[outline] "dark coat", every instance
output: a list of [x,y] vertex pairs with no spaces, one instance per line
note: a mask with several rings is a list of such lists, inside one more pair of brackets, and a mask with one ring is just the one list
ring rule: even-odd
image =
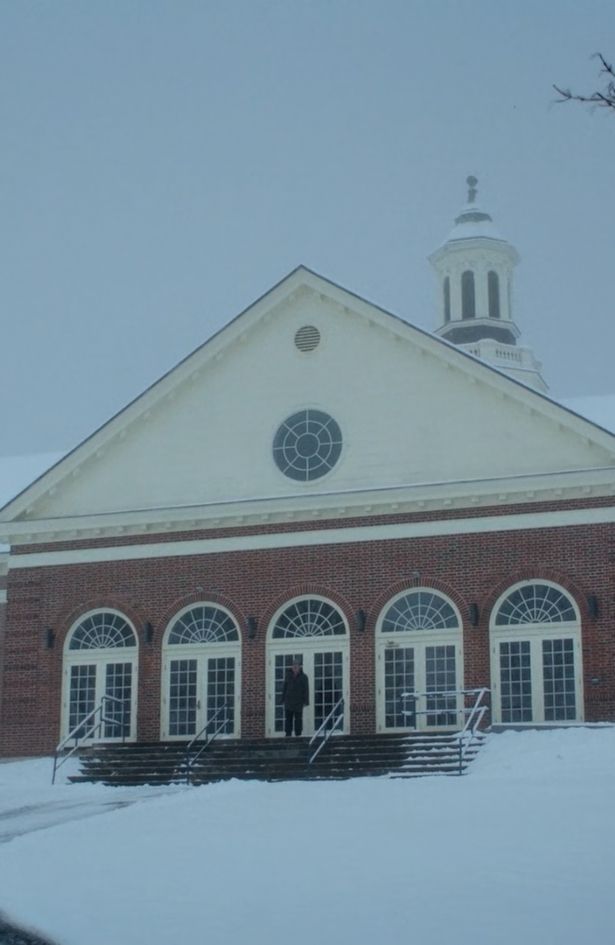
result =
[[287,711],[299,711],[309,704],[309,686],[308,679],[302,669],[295,675],[290,667],[286,673],[280,700]]

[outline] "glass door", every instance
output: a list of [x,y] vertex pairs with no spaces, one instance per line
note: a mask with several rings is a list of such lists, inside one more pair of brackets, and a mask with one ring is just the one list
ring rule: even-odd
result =
[[92,663],[74,663],[69,668],[68,725],[67,733],[77,729],[78,737],[82,738],[91,727],[93,720],[84,724],[82,728],[77,728],[100,703],[103,696],[107,694],[120,702],[110,701],[105,704],[104,717],[100,727],[90,736],[93,740],[113,741],[129,738],[133,730],[133,661],[121,662],[102,660]]
[[414,730],[453,729],[459,727],[462,717],[462,697],[457,694],[460,688],[459,678],[461,660],[457,644],[428,645],[418,641],[415,646],[385,645],[380,648],[377,658],[378,688],[380,711],[378,727],[380,731],[405,729]]
[[236,721],[238,716],[236,676],[237,672],[237,658],[233,655],[220,655],[210,656],[201,654],[187,659],[171,659],[168,663],[167,730],[163,729],[163,737],[190,739],[210,723],[213,731],[223,721],[223,727],[218,736],[234,736],[236,732]]
[[[269,691],[270,709],[267,730],[269,735],[284,735],[284,708],[280,701],[286,672],[294,662],[299,662],[308,678],[310,693],[310,702],[303,712],[303,734],[310,737],[320,727],[341,697],[345,694],[346,680],[344,650],[311,650],[307,649],[274,653],[270,662],[270,682]],[[347,706],[345,714],[345,729],[347,717]]]
[[495,687],[496,707],[499,702],[499,720],[504,724],[516,724],[578,721],[580,714],[579,704],[580,676],[576,666],[580,663],[580,643],[574,638],[547,638],[535,636],[529,639],[500,640],[498,646],[499,671]]

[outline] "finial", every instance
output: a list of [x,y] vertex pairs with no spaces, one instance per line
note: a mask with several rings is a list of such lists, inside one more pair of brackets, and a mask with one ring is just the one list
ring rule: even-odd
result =
[[477,193],[477,187],[478,181],[475,176],[468,176],[466,180],[468,187],[468,203],[472,203],[475,201]]

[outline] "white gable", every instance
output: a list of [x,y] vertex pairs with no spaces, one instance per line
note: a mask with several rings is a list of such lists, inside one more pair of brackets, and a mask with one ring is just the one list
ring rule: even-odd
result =
[[[615,439],[469,357],[304,270],[299,270],[156,385],[6,510],[7,516],[33,520],[148,510],[355,492],[438,482],[511,478],[615,465]],[[293,413],[309,406],[333,416],[342,430],[343,448],[339,461],[325,477],[301,484],[281,474],[273,459],[272,441],[280,423]],[[319,328],[321,342],[312,352],[300,352],[294,342],[296,331],[307,324]]]

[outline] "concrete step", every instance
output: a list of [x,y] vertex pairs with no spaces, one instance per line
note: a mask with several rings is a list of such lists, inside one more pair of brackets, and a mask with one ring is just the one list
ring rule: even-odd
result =
[[[342,779],[361,776],[393,776],[406,777],[430,774],[459,774],[458,748],[449,735],[417,734],[362,736],[333,736],[312,765],[308,765],[308,759],[314,747],[309,747],[309,739],[220,739],[212,743],[192,764],[191,783],[204,783],[233,778],[250,778],[272,781],[302,779]],[[115,744],[93,746],[84,751],[81,758],[81,773],[69,779],[76,782],[99,781],[109,784],[158,784],[184,782],[186,778],[185,757],[186,743],[133,743],[121,745]],[[480,747],[476,744],[467,753],[462,766],[464,771]]]

